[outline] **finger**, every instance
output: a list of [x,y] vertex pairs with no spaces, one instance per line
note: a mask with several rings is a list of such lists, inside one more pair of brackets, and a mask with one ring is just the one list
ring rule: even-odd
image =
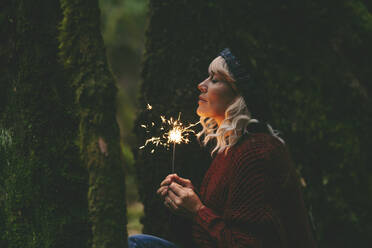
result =
[[177,183],[173,182],[169,185],[169,189],[174,192],[177,196],[181,196],[184,192],[184,188],[180,185]]
[[169,191],[169,187],[167,187],[161,192],[160,196],[164,198],[166,195],[167,197],[167,195]]
[[167,197],[171,199],[171,200],[174,204],[175,205],[179,206],[181,204],[181,200],[180,197],[177,196],[174,192],[170,190],[169,192],[168,190],[168,195]]
[[162,186],[169,185],[174,179],[175,176],[176,178],[177,174],[169,174],[161,183],[160,185]]
[[175,176],[174,179],[174,181],[185,187],[190,187],[192,184],[190,180],[188,179],[183,178],[178,176]]
[[172,182],[175,180],[176,177],[177,179],[178,175],[174,173],[175,174],[169,174],[167,177],[168,181],[169,179],[171,183]]
[[158,188],[157,192],[159,192],[163,190],[166,190],[170,187],[168,186],[162,186]]
[[167,178],[164,179],[160,184],[160,186],[166,186],[170,184],[171,183],[171,179],[167,177]]
[[165,195],[163,194],[166,194],[168,190],[168,186],[163,186],[161,187],[157,190],[157,194],[163,196]]
[[171,173],[173,174],[170,174],[166,177],[172,177],[179,176],[175,173]]
[[167,203],[169,209],[174,213],[179,215],[188,216],[190,212],[181,205],[182,202],[180,198],[175,195],[172,191],[169,191]]
[[165,198],[165,204],[170,208],[174,210],[178,210],[178,207],[172,199],[168,196]]
[[169,209],[171,209],[171,206],[169,201],[165,200],[164,200],[163,204],[165,204],[163,205]]

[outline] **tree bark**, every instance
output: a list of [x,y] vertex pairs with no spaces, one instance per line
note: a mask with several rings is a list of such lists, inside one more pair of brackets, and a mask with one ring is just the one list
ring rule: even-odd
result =
[[93,1],[83,0],[62,0],[63,16],[60,38],[61,57],[66,69],[71,76],[70,80],[75,90],[75,100],[79,108],[79,144],[81,156],[89,173],[89,191],[88,196],[90,220],[92,224],[92,247],[96,248],[113,247],[127,247],[126,212],[124,175],[123,165],[120,156],[119,129],[116,120],[116,98],[117,90],[114,79],[109,69],[106,58],[104,45],[100,31],[100,13],[97,0]]
[[61,19],[61,9],[57,0],[47,1],[19,1],[9,1],[5,9],[1,8],[3,17],[2,28],[5,42],[1,44],[2,60],[7,61],[6,70],[2,70],[1,84],[5,91],[5,97],[1,99],[0,135],[1,139],[1,181],[0,185],[1,191],[0,203],[2,215],[1,226],[1,235],[7,247],[88,247],[90,236],[86,196],[88,176],[79,158],[78,148],[74,143],[77,135],[75,127],[77,123],[72,97],[71,87],[66,83],[62,67],[58,61],[58,32],[57,27]]

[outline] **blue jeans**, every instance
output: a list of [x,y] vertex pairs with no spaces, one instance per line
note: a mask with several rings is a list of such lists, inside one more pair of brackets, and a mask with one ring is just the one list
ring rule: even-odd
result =
[[128,238],[128,247],[131,248],[178,248],[176,245],[166,240],[150,235],[143,234],[139,234],[137,235],[133,235]]

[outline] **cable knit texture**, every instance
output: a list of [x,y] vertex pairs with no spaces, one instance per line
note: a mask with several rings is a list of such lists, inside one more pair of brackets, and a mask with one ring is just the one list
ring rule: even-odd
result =
[[247,135],[226,154],[222,153],[217,155],[213,161],[204,178],[200,190],[200,198],[206,207],[199,210],[193,221],[193,240],[200,248],[219,247],[272,248],[314,248],[315,244],[309,224],[306,210],[304,205],[298,178],[287,151],[284,145],[271,135],[260,133]]

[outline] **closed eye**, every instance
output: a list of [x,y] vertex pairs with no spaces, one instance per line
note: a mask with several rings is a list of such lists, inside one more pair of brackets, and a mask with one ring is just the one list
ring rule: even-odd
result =
[[214,74],[212,71],[209,75],[209,79],[210,79],[212,83],[216,83],[220,81],[216,79],[214,79]]
[[211,82],[213,83],[217,83],[219,80],[213,78],[213,75],[209,76]]

